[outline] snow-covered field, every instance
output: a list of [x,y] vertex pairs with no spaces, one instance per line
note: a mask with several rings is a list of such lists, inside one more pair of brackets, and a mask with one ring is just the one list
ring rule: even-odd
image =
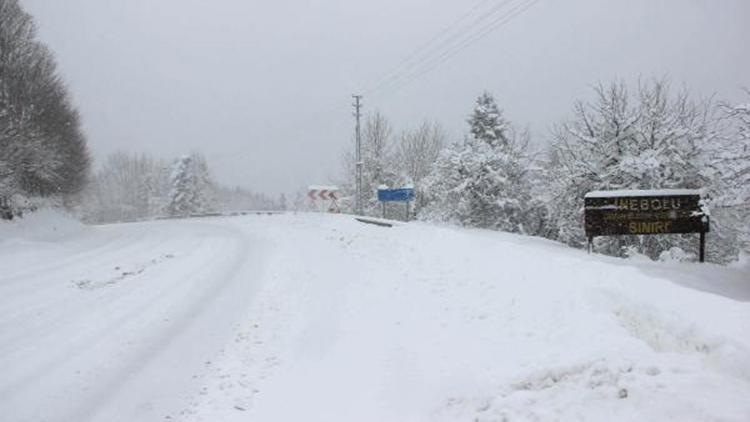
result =
[[749,421],[750,412],[750,270],[709,265],[636,262],[591,255],[543,240],[492,232],[446,228],[413,223],[386,228],[355,222],[351,217],[309,214],[255,215],[84,227],[53,214],[34,216],[24,223],[0,224],[0,421],[402,421],[601,420]]

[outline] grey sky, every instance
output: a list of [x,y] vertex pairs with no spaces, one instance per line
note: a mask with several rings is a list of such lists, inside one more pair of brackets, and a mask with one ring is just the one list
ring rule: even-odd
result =
[[[338,172],[341,153],[352,140],[351,94],[369,90],[380,77],[481,0],[275,1],[217,0],[21,0],[40,26],[40,36],[54,50],[80,110],[91,147],[97,159],[117,150],[148,152],[166,158],[193,151],[205,152],[216,178],[222,183],[245,186],[266,193],[288,192],[309,184],[327,183]],[[441,121],[454,139],[460,139],[474,98],[484,89],[493,92],[509,118],[521,126],[529,126],[536,141],[545,142],[549,125],[567,116],[574,100],[589,98],[591,84],[622,78],[628,81],[669,74],[674,85],[687,86],[697,95],[739,100],[742,86],[750,86],[749,24],[750,4],[747,0],[710,1],[684,0],[541,0],[533,7],[425,75],[398,90],[383,90],[364,97],[365,111],[382,110],[398,130],[415,125],[424,118]],[[484,0],[481,11],[503,4],[503,0]]]

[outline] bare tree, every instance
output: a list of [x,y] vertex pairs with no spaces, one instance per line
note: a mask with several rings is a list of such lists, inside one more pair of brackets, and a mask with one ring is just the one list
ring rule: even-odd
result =
[[723,120],[727,123],[728,132],[722,141],[716,144],[709,164],[712,170],[712,178],[719,187],[717,194],[713,201],[714,213],[720,216],[720,224],[725,224],[737,233],[737,243],[746,253],[750,253],[750,89],[745,89],[747,96],[748,102],[739,104],[721,103],[720,108]]
[[442,149],[446,143],[446,135],[444,129],[436,122],[423,121],[416,129],[409,131],[405,131],[401,134],[399,143],[396,152],[396,159],[400,170],[403,174],[408,183],[412,183],[416,186],[429,174]]
[[82,209],[83,215],[86,220],[97,222],[132,221],[160,214],[169,189],[167,167],[163,162],[154,159],[144,154],[130,154],[122,152],[118,152],[108,156],[100,169],[96,173],[82,195]]
[[[363,180],[362,187],[365,209],[366,213],[376,213],[378,209],[375,193],[379,185],[391,185],[399,182],[393,155],[393,130],[389,121],[378,110],[366,117],[362,131],[362,146]],[[356,171],[354,155],[353,150],[345,151],[343,159],[344,173],[345,180],[341,184],[348,196],[353,196],[353,183]]]
[[366,119],[362,135],[363,158],[365,178],[367,186],[366,192],[372,190],[380,184],[387,183],[393,178],[391,156],[392,158],[392,147],[393,129],[389,122],[379,111],[376,111]]

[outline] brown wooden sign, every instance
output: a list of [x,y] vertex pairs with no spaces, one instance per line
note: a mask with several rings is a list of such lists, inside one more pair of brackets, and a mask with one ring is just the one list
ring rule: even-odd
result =
[[709,232],[709,219],[701,207],[701,199],[699,191],[689,190],[657,190],[649,191],[632,190],[628,191],[600,191],[588,193],[584,198],[585,224],[585,232],[590,241],[594,236],[628,235],[645,235],[677,233],[701,233],[701,263],[704,253],[705,233]]

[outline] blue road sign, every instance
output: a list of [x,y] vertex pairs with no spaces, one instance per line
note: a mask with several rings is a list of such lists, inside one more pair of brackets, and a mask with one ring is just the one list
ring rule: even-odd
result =
[[414,188],[401,188],[399,189],[378,189],[378,200],[383,202],[388,201],[410,201],[414,199]]

